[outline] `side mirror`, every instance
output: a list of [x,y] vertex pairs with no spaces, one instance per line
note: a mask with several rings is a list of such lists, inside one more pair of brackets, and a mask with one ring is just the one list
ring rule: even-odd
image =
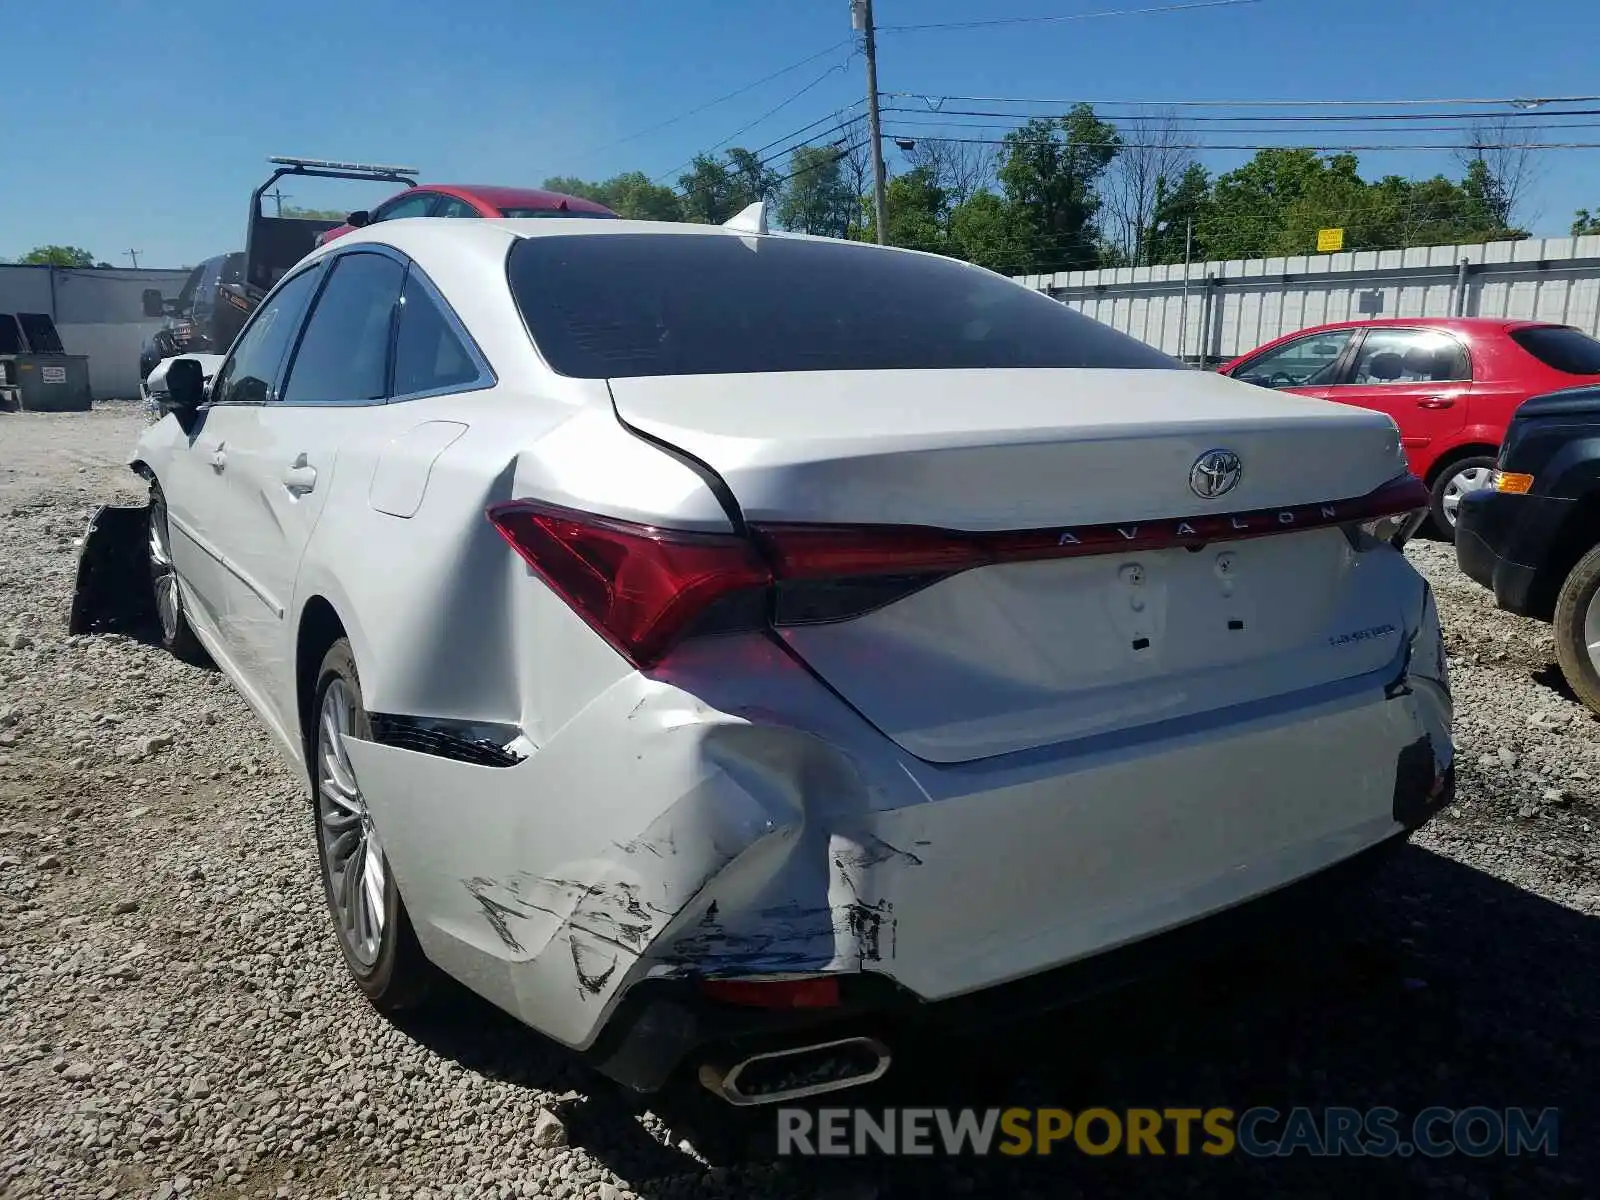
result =
[[170,364],[167,372],[168,408],[177,418],[180,424],[187,430],[205,400],[204,375],[201,363],[192,359],[178,359]]
[[160,318],[167,315],[168,310],[161,292],[157,289],[150,288],[142,290],[142,303],[143,315],[148,318]]
[[362,228],[372,223],[371,213],[367,210],[355,210],[347,215],[346,223],[353,228]]

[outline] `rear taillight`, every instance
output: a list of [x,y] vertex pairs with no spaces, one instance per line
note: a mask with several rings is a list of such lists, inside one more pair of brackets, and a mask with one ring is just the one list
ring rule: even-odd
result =
[[834,622],[862,615],[956,573],[991,565],[1206,546],[1319,528],[1342,527],[1356,549],[1368,547],[1372,536],[1401,546],[1426,516],[1428,489],[1414,476],[1404,476],[1362,497],[1281,508],[1114,524],[996,532],[974,532],[904,525],[761,524],[752,526],[750,541],[735,535],[668,530],[527,500],[492,505],[487,514],[499,532],[542,579],[637,668],[653,666],[681,638],[693,634]]
[[751,624],[737,619],[739,611],[763,605],[770,574],[746,541],[735,536],[666,530],[529,501],[517,501],[490,507],[488,518],[528,565],[579,615],[637,667],[651,666],[680,638],[722,608],[733,626]]
[[1414,476],[1409,475],[1368,496],[1365,519],[1346,525],[1346,531],[1354,548],[1361,550],[1375,542],[1388,544],[1401,550],[1428,517],[1430,496],[1426,485]]

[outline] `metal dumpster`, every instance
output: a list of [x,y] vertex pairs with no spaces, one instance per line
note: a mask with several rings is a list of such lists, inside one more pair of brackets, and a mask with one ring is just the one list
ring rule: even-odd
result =
[[0,410],[45,411],[87,411],[93,406],[87,356],[66,354],[51,317],[40,313],[0,313]]

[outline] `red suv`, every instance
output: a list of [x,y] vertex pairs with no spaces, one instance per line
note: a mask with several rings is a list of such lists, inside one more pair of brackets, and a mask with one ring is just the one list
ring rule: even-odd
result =
[[420,216],[454,218],[585,217],[616,218],[617,213],[593,201],[544,190],[490,186],[440,184],[415,186],[389,199],[375,209],[352,212],[346,223],[320,235],[319,246],[354,230],[381,221]]
[[1461,495],[1488,485],[1499,447],[1515,408],[1533,395],[1600,381],[1600,342],[1575,328],[1529,321],[1480,318],[1393,318],[1323,325],[1282,337],[1222,366],[1219,373],[1263,386],[1346,403],[1383,412],[1395,419],[1412,470],[1431,487],[1433,525],[1452,541]]

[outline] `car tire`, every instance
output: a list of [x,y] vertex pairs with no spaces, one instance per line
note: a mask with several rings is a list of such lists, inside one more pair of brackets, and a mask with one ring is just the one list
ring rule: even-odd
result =
[[149,565],[152,607],[163,647],[177,658],[192,665],[204,666],[210,662],[209,656],[187,620],[182,595],[171,552],[170,524],[165,500],[159,485],[152,485],[151,491],[147,558]]
[[1432,485],[1430,501],[1431,523],[1439,536],[1453,543],[1455,539],[1455,520],[1461,496],[1467,492],[1489,486],[1489,478],[1495,466],[1496,457],[1487,455],[1476,455],[1451,462],[1442,469]]
[[309,741],[318,859],[326,901],[338,943],[351,977],[377,1010],[392,1015],[424,1007],[434,991],[438,972],[423,954],[339,735],[348,733],[363,739],[372,737],[370,719],[364,707],[356,665],[348,640],[340,638],[328,649],[318,673],[312,712],[315,724]]
[[1596,714],[1600,714],[1600,631],[1600,545],[1581,558],[1568,574],[1559,591],[1553,619],[1553,629],[1558,661],[1564,677],[1580,701]]

